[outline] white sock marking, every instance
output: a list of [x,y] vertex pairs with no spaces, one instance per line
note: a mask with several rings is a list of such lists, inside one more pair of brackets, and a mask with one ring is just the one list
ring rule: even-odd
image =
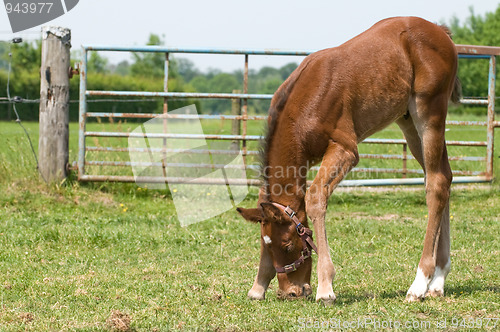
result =
[[447,263],[443,269],[442,269],[438,266],[436,266],[434,276],[430,284],[429,285],[429,291],[440,292],[444,293],[444,288],[445,280],[451,268],[451,263],[450,258]]
[[427,291],[430,280],[431,281],[429,277],[425,277],[423,271],[418,267],[415,279],[413,283],[408,291],[408,295],[412,295],[418,298],[422,298],[426,295],[425,294]]

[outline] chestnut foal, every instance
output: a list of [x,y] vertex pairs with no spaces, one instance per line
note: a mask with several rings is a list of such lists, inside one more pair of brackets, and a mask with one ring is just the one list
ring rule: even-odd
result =
[[[366,138],[393,122],[397,123],[403,132],[412,153],[424,170],[428,219],[422,254],[414,281],[405,297],[409,302],[423,299],[426,295],[443,296],[445,279],[450,269],[449,199],[452,177],[445,144],[445,121],[449,99],[458,100],[460,91],[457,73],[457,52],[447,29],[416,17],[398,17],[384,20],[339,47],[319,51],[308,56],[280,87],[272,99],[268,120],[268,130],[263,149],[263,181],[257,209],[236,209],[245,219],[261,223],[261,253],[259,269],[253,286],[248,294],[251,299],[263,299],[270,281],[277,274],[281,296],[287,298],[307,296],[311,294],[310,279],[312,263],[310,234],[304,236],[310,217],[316,234],[318,261],[317,265],[318,285],[315,299],[330,303],[335,300],[332,284],[335,271],[330,255],[325,228],[325,217],[328,200],[334,189],[359,160],[357,145]],[[306,168],[321,160],[320,170],[306,192]]]

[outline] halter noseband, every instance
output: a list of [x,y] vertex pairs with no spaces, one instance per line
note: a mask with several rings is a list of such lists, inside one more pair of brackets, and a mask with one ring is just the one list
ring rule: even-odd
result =
[[297,232],[301,239],[302,240],[303,248],[301,255],[297,260],[290,264],[288,264],[282,267],[275,267],[276,273],[284,273],[288,274],[297,270],[301,264],[303,264],[306,259],[311,257],[312,253],[311,248],[317,253],[317,248],[313,241],[312,236],[312,230],[306,227],[300,222],[296,216],[296,212],[288,206],[273,202],[272,204],[283,212],[295,223]]

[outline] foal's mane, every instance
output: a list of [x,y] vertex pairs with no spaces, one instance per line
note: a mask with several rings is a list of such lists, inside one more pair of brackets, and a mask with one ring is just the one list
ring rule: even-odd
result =
[[279,116],[285,106],[289,96],[297,80],[309,61],[307,57],[298,68],[294,71],[290,75],[278,89],[275,93],[270,106],[268,114],[268,124],[265,130],[264,138],[261,142],[259,151],[260,157],[260,173],[263,179],[266,190],[268,185],[268,174],[267,174],[269,163],[269,152],[274,136]]

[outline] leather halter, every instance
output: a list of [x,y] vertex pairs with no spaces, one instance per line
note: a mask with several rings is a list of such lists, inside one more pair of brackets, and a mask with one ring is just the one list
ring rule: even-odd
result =
[[287,274],[295,271],[303,264],[306,259],[311,257],[312,253],[311,248],[317,253],[317,248],[313,241],[312,236],[312,230],[304,226],[299,220],[296,216],[296,212],[288,206],[273,202],[272,204],[283,212],[295,223],[297,232],[301,239],[302,240],[303,248],[301,255],[297,260],[290,264],[288,264],[282,267],[275,267],[276,273],[285,273]]

